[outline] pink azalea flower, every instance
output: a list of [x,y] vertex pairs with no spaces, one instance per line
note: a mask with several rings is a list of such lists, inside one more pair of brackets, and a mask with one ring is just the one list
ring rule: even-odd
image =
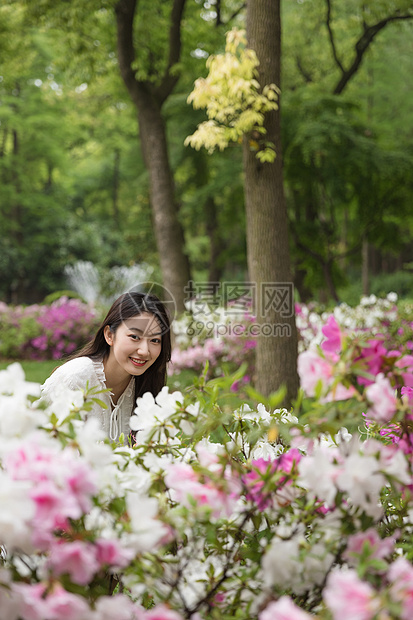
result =
[[406,386],[413,388],[413,355],[405,355],[395,362],[395,366],[403,371],[401,373],[404,384]]
[[287,596],[282,596],[278,601],[270,603],[258,616],[258,620],[309,620],[313,617],[294,604],[292,600]]
[[392,387],[388,379],[381,373],[379,373],[376,378],[376,382],[366,388],[366,395],[372,406],[367,410],[367,416],[379,422],[387,422],[391,420],[396,411],[397,401]]
[[263,489],[265,483],[260,474],[272,473],[276,471],[277,466],[274,462],[263,459],[258,459],[252,462],[252,470],[243,476],[242,480],[247,489],[246,499],[257,505],[258,510],[262,511],[273,504],[271,494],[267,491],[263,493]]
[[[364,347],[362,350],[361,356],[354,361],[363,361],[366,366],[367,372],[374,376],[375,376],[381,371],[387,351],[383,344],[382,340],[379,338],[368,340],[368,346]],[[369,385],[373,383],[373,381],[365,377],[360,376],[356,378],[359,385]]]
[[71,593],[60,587],[56,586],[46,598],[47,609],[45,617],[49,620],[89,620],[92,616],[90,608],[84,598],[75,594]]
[[199,480],[197,475],[189,464],[183,463],[173,463],[168,466],[165,481],[168,487],[172,490],[174,499],[178,502],[188,507],[192,507],[191,497],[200,506],[204,506],[212,510],[211,516],[214,518],[219,518],[223,516],[230,516],[235,506],[236,498],[233,493],[229,494],[224,490],[218,488],[216,484],[207,479],[203,483]]
[[53,537],[53,530],[58,529],[66,529],[68,519],[77,519],[91,508],[92,504],[91,500],[97,489],[95,480],[96,474],[82,457],[68,449],[59,452],[57,447],[42,444],[34,439],[8,455],[6,461],[6,468],[10,476],[16,480],[27,480],[34,484],[30,492],[30,498],[34,501],[36,509],[33,521],[33,543],[41,549],[48,545]]
[[76,499],[81,509],[84,513],[88,512],[92,506],[91,497],[96,493],[97,489],[95,475],[86,462],[70,458],[69,470],[67,471],[66,482],[71,492]]
[[80,517],[82,513],[80,506],[75,500],[72,495],[65,493],[64,490],[58,488],[53,481],[43,481],[35,486],[31,493],[31,498],[35,501],[37,509],[36,514],[36,520],[44,520],[50,522],[56,527],[61,525],[66,521],[66,517],[76,519]]
[[45,585],[40,583],[31,585],[23,583],[14,584],[14,590],[21,596],[21,615],[24,620],[43,620],[46,616],[46,604],[44,599]]
[[66,543],[59,541],[52,545],[49,556],[48,565],[56,576],[67,574],[71,577],[72,582],[81,585],[86,585],[91,581],[93,577],[100,569],[100,565],[96,558],[96,553],[92,544],[81,541],[77,541]]
[[413,566],[404,558],[400,557],[392,564],[388,572],[388,578],[391,583],[390,594],[394,601],[401,603],[402,609],[401,620],[410,620],[413,616]]
[[327,321],[327,323],[323,326],[321,331],[326,338],[321,344],[321,348],[325,353],[332,354],[338,354],[341,350],[341,334],[340,329],[334,316],[330,315]]
[[23,620],[57,620],[92,620],[92,613],[85,599],[69,592],[64,589],[59,585],[55,585],[49,592],[44,584],[36,584],[32,585],[20,583],[14,587],[21,594],[23,601],[21,615]]
[[403,397],[408,401],[410,405],[413,405],[413,388],[405,386],[401,388],[401,392],[402,396]]
[[78,519],[82,514],[78,504],[74,501],[72,496],[65,494],[63,490],[57,488],[53,482],[49,481],[45,481],[36,485],[30,492],[30,498],[34,501],[36,508],[35,515],[33,519],[33,531],[32,538],[33,544],[42,550],[46,549],[53,539],[53,532],[57,529],[67,529],[68,523],[68,518]]
[[377,612],[379,608],[379,601],[374,598],[374,591],[370,585],[360,580],[357,575],[356,571],[349,569],[347,570],[337,570],[330,573],[323,594],[324,601],[332,613],[333,620],[371,620]]
[[277,479],[277,483],[272,486],[271,490],[267,489],[263,491],[265,484],[264,478],[269,474],[271,475],[278,471],[281,471],[289,474],[302,457],[298,449],[293,448],[281,455],[276,459],[271,461],[261,458],[251,462],[252,470],[243,476],[242,480],[247,488],[246,499],[251,501],[257,505],[258,510],[262,511],[273,504],[273,500],[277,498],[277,492],[286,488],[291,484],[291,480],[286,480],[286,476],[282,476]]
[[389,556],[394,551],[394,540],[390,538],[381,539],[376,529],[370,528],[363,532],[359,532],[349,537],[348,544],[345,556],[350,562],[357,562],[357,557],[364,553],[367,544],[370,552],[368,556],[372,559],[383,559]]
[[146,612],[145,616],[145,620],[182,620],[182,616],[181,616],[176,612],[172,610],[165,605],[161,604]]
[[218,469],[214,466],[218,465],[219,469],[219,459],[217,455],[207,448],[201,444],[196,446],[196,451],[198,458],[200,465],[205,468]]
[[101,567],[105,565],[119,568],[123,568],[128,565],[135,555],[134,551],[130,549],[125,549],[121,547],[118,541],[102,539],[96,541],[96,558]]
[[298,356],[298,370],[301,386],[306,394],[311,397],[315,395],[317,385],[321,381],[324,387],[330,385],[332,378],[333,370],[331,364],[326,360],[320,357],[314,349],[310,349],[303,352]]
[[353,386],[346,387],[342,384],[338,382],[331,390],[327,395],[320,399],[320,403],[325,403],[329,402],[345,400],[352,398],[356,395],[357,391]]

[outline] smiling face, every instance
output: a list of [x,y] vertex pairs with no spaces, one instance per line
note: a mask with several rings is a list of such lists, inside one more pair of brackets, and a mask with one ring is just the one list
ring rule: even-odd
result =
[[143,313],[125,320],[119,325],[116,332],[112,332],[109,326],[105,327],[104,334],[106,341],[110,347],[110,352],[105,365],[106,376],[108,380],[108,374],[119,380],[127,375],[142,375],[156,360],[162,351],[161,327],[156,317],[149,313]]

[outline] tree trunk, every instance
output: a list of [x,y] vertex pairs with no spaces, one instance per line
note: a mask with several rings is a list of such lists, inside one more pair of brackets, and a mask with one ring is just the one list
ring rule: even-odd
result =
[[150,196],[156,240],[164,285],[174,299],[178,313],[184,311],[185,288],[190,278],[189,262],[184,249],[184,233],[178,218],[178,211],[174,193],[173,179],[168,154],[166,134],[161,110],[163,104],[172,91],[177,81],[178,77],[169,70],[180,60],[180,27],[185,0],[174,0],[171,15],[169,60],[168,67],[164,75],[159,77],[159,84],[155,86],[149,82],[137,79],[133,67],[137,59],[134,44],[133,27],[137,4],[137,0],[119,0],[115,7],[117,27],[117,42],[120,73],[137,110],[142,151],[150,182]]
[[223,245],[218,224],[217,207],[216,203],[213,197],[209,196],[206,201],[204,208],[206,217],[206,231],[210,241],[210,248],[209,269],[208,276],[209,282],[214,288],[214,290],[218,290],[219,284],[223,270],[219,260],[221,255]]
[[[257,340],[256,359],[256,389],[266,396],[285,384],[287,392],[284,405],[289,406],[297,393],[298,386],[297,363],[297,338],[295,321],[293,287],[291,274],[287,216],[283,182],[279,111],[269,113],[266,120],[267,138],[275,144],[277,155],[274,163],[260,163],[250,146],[248,136],[244,140],[245,195],[247,227],[247,250],[250,281],[256,285],[256,311],[260,334]],[[258,79],[261,85],[273,83],[280,85],[281,26],[280,19],[280,0],[249,0],[247,7],[247,32],[248,46],[254,49],[260,62]]]
[[[215,200],[212,195],[208,195],[202,207],[205,214],[206,232],[210,242],[210,247],[208,271],[208,278],[210,289],[217,291],[219,287],[219,282],[222,276],[223,270],[221,257],[225,244],[221,236],[218,219],[218,208]],[[200,187],[207,186],[210,181],[210,174],[209,157],[204,150],[199,151],[195,151],[193,160],[195,165],[195,172]]]
[[[12,244],[18,251],[20,257],[24,244],[24,230],[23,221],[24,207],[20,199],[21,189],[21,184],[19,175],[17,161],[19,154],[19,136],[16,130],[12,130],[13,144],[13,158],[16,162],[16,166],[12,165],[11,172],[11,177],[14,194],[11,207],[11,218],[12,226],[10,230],[10,235],[12,240]],[[20,261],[17,261],[17,265],[13,265],[13,279],[10,288],[10,302],[14,305],[24,304],[27,279]]]
[[[323,261],[322,266],[324,277],[327,287],[329,295],[333,298],[336,303],[338,303],[339,299],[337,291],[334,282],[332,270],[333,268],[333,259],[330,258]],[[328,300],[328,296],[326,300]]]
[[120,221],[118,200],[119,196],[119,190],[120,168],[120,152],[119,148],[115,148],[114,153],[113,171],[112,186],[112,204],[114,221],[115,225],[118,230],[120,229]]
[[160,107],[145,90],[139,87],[138,100],[138,118],[143,156],[149,173],[151,202],[156,240],[160,258],[160,264],[165,287],[169,290],[176,304],[178,312],[184,312],[184,290],[190,279],[189,261],[184,251],[185,244],[183,230],[178,218],[178,210],[174,195],[174,184],[169,162],[165,128]]
[[365,297],[369,295],[369,244],[365,236],[364,235],[362,245],[362,293]]

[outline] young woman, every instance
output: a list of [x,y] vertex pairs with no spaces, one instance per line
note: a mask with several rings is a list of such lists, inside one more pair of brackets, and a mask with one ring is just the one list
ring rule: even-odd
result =
[[51,402],[54,394],[58,394],[61,384],[75,390],[97,387],[111,390],[97,395],[106,405],[105,409],[94,403],[88,415],[99,418],[103,429],[112,441],[117,441],[123,432],[126,441],[130,433],[129,419],[136,405],[136,398],[147,392],[151,392],[155,397],[167,381],[167,365],[171,357],[170,320],[165,307],[155,295],[129,292],[119,297],[113,304],[93,339],[67,362],[55,370],[42,387],[42,399]]

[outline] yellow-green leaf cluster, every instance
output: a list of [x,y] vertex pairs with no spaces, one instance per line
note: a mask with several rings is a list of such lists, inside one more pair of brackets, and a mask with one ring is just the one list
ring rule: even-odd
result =
[[[277,102],[279,90],[275,84],[264,85],[262,89],[257,79],[259,62],[254,50],[247,48],[245,30],[233,29],[227,33],[225,53],[211,56],[207,59],[208,77],[196,80],[193,90],[187,100],[197,109],[205,108],[209,120],[200,124],[195,132],[185,140],[185,145],[189,145],[198,150],[203,146],[211,154],[216,148],[223,150],[231,143],[239,141],[243,135],[253,131],[263,136],[266,132],[264,125],[265,113],[278,108]],[[276,153],[267,141],[263,161],[273,161]],[[257,158],[260,152],[260,146],[257,151]]]

